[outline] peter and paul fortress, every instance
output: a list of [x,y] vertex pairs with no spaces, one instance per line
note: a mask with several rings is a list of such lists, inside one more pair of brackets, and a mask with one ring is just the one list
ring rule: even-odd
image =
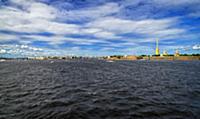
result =
[[104,59],[111,60],[171,60],[169,61],[178,60],[200,60],[200,56],[198,55],[199,56],[188,55],[184,55],[180,54],[178,50],[175,50],[174,54],[168,54],[166,50],[163,51],[163,53],[160,53],[159,44],[159,39],[156,39],[156,43],[155,52],[154,51],[153,55],[142,55],[144,56],[140,55],[142,56],[130,55],[119,55],[109,56],[103,57]]

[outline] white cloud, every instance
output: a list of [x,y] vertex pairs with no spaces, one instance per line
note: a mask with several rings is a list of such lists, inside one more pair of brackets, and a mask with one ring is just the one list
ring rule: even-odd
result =
[[[112,17],[105,17],[110,14],[116,13],[121,9],[118,4],[114,3],[108,3],[102,6],[80,10],[67,11],[64,17],[72,19],[77,18],[84,19],[84,17],[94,18],[94,21],[87,24],[85,29],[83,24],[82,26],[73,24],[61,23],[55,21],[55,19],[59,14],[58,10],[48,5],[41,3],[33,1],[28,2],[24,0],[18,0],[12,2],[23,5],[26,7],[28,6],[27,11],[22,11],[18,9],[9,7],[4,7],[0,12],[1,17],[0,20],[0,27],[5,30],[25,32],[49,32],[54,33],[58,35],[67,34],[75,34],[92,35],[98,38],[110,39],[114,39],[121,38],[116,34],[127,33],[136,33],[150,35],[157,35],[157,37],[162,36],[176,34],[184,32],[184,29],[177,29],[170,28],[173,24],[177,22],[177,18],[161,19],[156,20],[152,19],[142,20],[138,21],[128,20]],[[58,42],[62,41],[60,39]]]
[[200,16],[200,11],[198,11],[196,12],[191,13],[187,16],[192,17],[199,18]]
[[2,54],[4,55],[6,54],[20,56],[34,56],[41,55],[41,54],[43,51],[43,49],[41,48],[34,47],[26,45],[17,45],[9,44],[7,45],[0,45],[0,50],[1,48],[0,52],[1,56]]
[[32,18],[31,19],[35,18],[39,19],[37,18],[44,19],[54,19],[56,18],[56,14],[57,10],[56,9],[45,4],[39,3],[33,3],[29,6],[31,7],[27,10],[29,10],[28,13],[29,11],[28,17]]
[[174,37],[174,35],[181,34],[185,32],[187,32],[183,29],[174,28],[170,29],[165,29],[157,31],[154,32],[155,36],[162,38],[166,38],[168,36]]
[[[22,6],[23,10],[13,7],[0,7],[0,28],[3,30],[33,33],[48,32],[56,34],[50,37],[37,35],[9,34],[0,34],[0,41],[8,41],[15,40],[23,44],[30,44],[34,41],[45,41],[52,45],[67,43],[71,43],[77,45],[92,45],[100,43],[104,51],[113,49],[121,47],[125,47],[124,53],[126,52],[134,50],[138,52],[142,50],[138,49],[146,47],[138,47],[138,43],[151,42],[155,42],[155,38],[159,38],[161,40],[168,40],[176,38],[191,39],[196,39],[195,35],[183,35],[186,33],[186,29],[176,27],[179,21],[179,18],[149,19],[137,20],[123,19],[119,16],[114,18],[113,14],[120,12],[121,8],[127,5],[124,4],[120,6],[119,4],[115,3],[108,3],[100,6],[81,9],[68,11],[61,11],[49,5],[31,0],[30,1],[24,0],[10,0],[16,4]],[[17,50],[10,50],[7,52],[14,53],[24,53],[24,50],[40,52],[44,49],[36,48],[26,45],[23,46],[19,46]],[[169,5],[179,5],[186,4],[189,2],[186,0],[181,1],[163,0],[152,0],[156,3],[162,5],[162,4]],[[119,35],[126,33],[141,35],[141,34],[146,37],[144,39],[140,38],[130,39]],[[66,21],[64,20],[79,21],[90,21],[86,24],[71,24],[64,22],[57,22],[60,21]],[[79,47],[65,49],[68,50],[74,51],[74,53],[78,53],[80,51],[84,52],[87,54],[92,50],[86,50],[84,51]],[[72,35],[86,35],[86,38],[76,38],[66,37],[66,35]],[[109,39],[121,40],[125,41],[122,43],[115,43],[109,42]],[[141,1],[137,0],[131,3],[132,5],[136,5]],[[199,16],[196,12],[190,16]],[[198,1],[191,0],[190,4]],[[54,53],[54,51],[48,49],[49,52]],[[73,54],[71,51],[67,53]],[[88,40],[87,36],[91,37]],[[93,40],[91,36],[95,37]],[[60,49],[59,52],[63,53]],[[131,4],[128,3],[127,6]]]
[[26,45],[21,45],[20,48],[25,49],[29,47]]
[[81,33],[86,34],[93,34],[99,32],[103,31],[101,30],[103,29],[91,28],[85,28],[81,30]]
[[[91,35],[98,38],[110,39],[113,38],[118,38],[116,35],[111,32],[101,30],[103,29],[88,28],[84,28],[84,26],[80,26],[75,24],[60,23],[55,21],[56,17],[59,15],[57,9],[42,3],[32,1],[28,2],[24,0],[20,0],[18,1],[12,1],[18,4],[23,5],[28,8],[27,9],[26,11],[23,11],[16,8],[10,7],[3,7],[0,11],[0,16],[1,14],[0,21],[0,25],[1,29],[10,31],[23,32],[33,33],[42,32],[48,32],[53,33],[57,35],[70,34],[76,34]],[[117,4],[113,3],[109,3],[105,5],[95,8],[89,8],[85,10],[81,11],[72,11],[72,14],[78,17],[79,12],[81,12],[81,15],[90,17],[96,15],[95,18],[98,16],[100,17],[106,15],[116,12],[119,10]],[[58,43],[62,43],[62,37],[58,37],[60,38],[59,40],[57,36]],[[73,18],[70,16],[63,16],[67,18]],[[52,41],[53,39],[55,43],[55,41],[53,38]],[[12,37],[14,36],[9,36]]]
[[88,28],[83,28],[81,29],[79,34],[85,35],[89,35],[93,36],[97,38],[108,39],[117,39],[122,38],[118,36],[117,37],[115,33],[104,30],[99,28],[94,28],[90,27]]
[[36,1],[34,0],[28,0],[28,3],[27,0],[10,0],[11,2],[19,5],[28,6],[32,3]]
[[103,32],[98,32],[94,34],[93,35],[98,38],[111,39],[116,39],[121,37],[116,36],[114,33],[105,31],[101,31]]
[[[139,45],[137,43],[139,42],[132,40],[134,41],[122,40],[125,42],[119,43],[111,43],[103,44],[102,47],[106,47],[107,49],[107,47],[114,48],[123,48],[121,47],[126,48],[132,48]],[[138,40],[138,39],[137,38],[137,40]]]
[[152,36],[158,36],[156,35],[163,36],[167,35],[183,33],[185,31],[182,29],[175,28],[177,29],[172,28],[175,23],[177,23],[177,18],[160,19],[154,20],[156,19],[151,19],[136,21],[130,20],[126,20],[112,17],[109,17],[105,18],[99,19],[93,22],[88,23],[87,26],[99,29],[101,29],[118,34],[129,33],[135,33],[144,34]]
[[[14,45],[11,44],[7,45],[0,45],[0,56],[2,57],[6,56],[26,57],[43,56],[74,56],[72,55],[81,56],[95,56],[100,55],[94,51],[90,49],[83,49],[80,47],[74,46],[76,47],[61,48],[63,49],[57,48],[56,49],[42,48],[34,47],[26,45]],[[25,46],[26,48],[23,47]]]
[[[120,7],[117,3],[107,3],[107,4],[100,6],[96,7],[92,7],[84,9],[77,10],[65,11],[61,11],[59,16],[62,16],[61,19],[70,20],[92,20],[102,17],[108,16],[114,13],[115,13],[119,12],[121,8]],[[64,19],[63,17],[64,15]]]
[[194,50],[200,50],[200,45],[195,45],[191,48]]
[[136,46],[138,47],[128,48],[127,48],[122,51],[126,54],[138,55],[143,54],[153,54],[154,53],[154,49],[152,47],[146,46]]
[[79,29],[79,27],[78,25],[70,24],[59,23],[54,21],[56,17],[57,10],[54,8],[45,4],[36,2],[32,2],[27,9],[27,11],[22,11],[18,9],[11,7],[5,7],[1,8],[0,13],[1,17],[0,18],[0,28],[6,30],[14,31],[27,32],[50,32],[60,34],[69,34],[78,33]]
[[118,49],[120,48],[115,48],[105,47],[100,50],[103,52],[107,52],[105,51],[110,52],[112,53],[109,55],[135,55],[148,54],[152,54],[154,53],[154,49],[150,47],[146,46],[137,46],[133,47],[126,47],[122,48]]
[[0,54],[2,54],[6,53],[6,50],[2,49],[0,49]]
[[36,51],[42,51],[44,49],[41,48],[31,47],[27,45],[19,45],[21,46],[16,45],[17,48],[29,50]]
[[18,39],[17,38],[17,37],[13,35],[3,34],[0,33],[0,41],[10,41]]
[[177,5],[175,6],[180,5],[184,5],[195,4],[199,4],[200,2],[199,0],[153,0],[154,4],[155,3],[161,4],[165,6],[167,5],[170,6],[175,5],[173,6]]
[[43,36],[37,35],[24,35],[24,37],[23,35],[24,39],[29,39],[29,41],[43,41],[47,42],[52,45],[62,44],[68,42],[73,43],[71,44],[84,45],[91,45],[95,43],[107,43],[109,42],[105,40],[93,39],[79,38],[75,38],[67,37],[63,35],[57,35],[50,37]]

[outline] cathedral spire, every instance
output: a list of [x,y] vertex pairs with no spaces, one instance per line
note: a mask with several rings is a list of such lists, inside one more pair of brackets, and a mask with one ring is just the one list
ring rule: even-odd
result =
[[159,41],[160,40],[156,39],[156,55],[160,55],[159,48]]

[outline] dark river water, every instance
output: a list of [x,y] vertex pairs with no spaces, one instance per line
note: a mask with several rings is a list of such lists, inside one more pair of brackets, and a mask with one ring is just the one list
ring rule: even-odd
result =
[[200,61],[121,61],[109,62],[101,60],[80,60],[58,61],[12,61],[0,62],[0,119],[200,119]]

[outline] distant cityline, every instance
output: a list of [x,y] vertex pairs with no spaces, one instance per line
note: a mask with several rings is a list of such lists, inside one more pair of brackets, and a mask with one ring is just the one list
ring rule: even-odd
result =
[[37,60],[41,60],[58,59],[83,59],[96,58],[101,59],[118,60],[131,60],[146,59],[150,59],[150,57],[157,57],[157,58],[161,57],[165,59],[170,57],[176,57],[183,56],[181,57],[185,56],[190,57],[194,56],[199,57],[200,55],[200,54],[196,53],[198,54],[180,54],[178,50],[175,50],[174,54],[168,54],[166,50],[164,50],[162,54],[160,53],[159,44],[159,39],[156,39],[156,41],[155,54],[153,55],[118,55],[102,56],[78,56],[74,55],[66,56],[29,56],[13,57],[4,57],[0,56],[0,59],[22,59]]

